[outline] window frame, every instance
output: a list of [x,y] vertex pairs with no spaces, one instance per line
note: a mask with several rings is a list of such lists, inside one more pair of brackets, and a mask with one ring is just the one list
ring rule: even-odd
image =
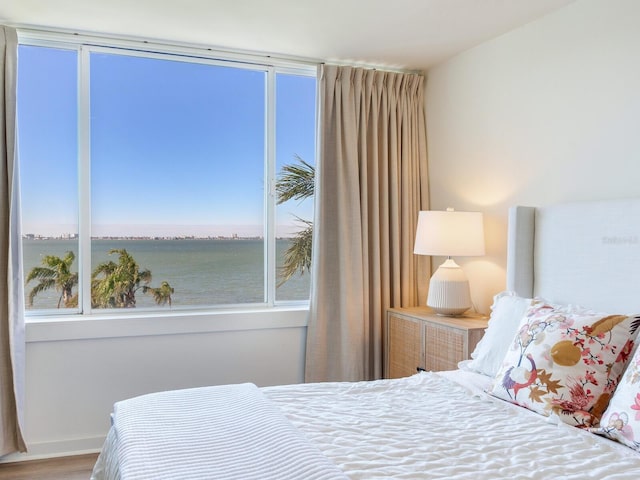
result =
[[[107,317],[145,317],[198,315],[219,312],[225,314],[236,311],[241,312],[279,309],[290,310],[308,309],[309,300],[276,300],[277,275],[276,230],[276,76],[282,74],[317,77],[318,63],[294,59],[278,58],[190,45],[181,45],[142,40],[134,40],[25,29],[18,29],[18,44],[77,51],[77,101],[78,121],[77,130],[78,152],[78,253],[77,260],[79,280],[78,285],[79,302],[76,309],[55,310],[49,309],[25,310],[26,322],[68,319],[103,319]],[[265,72],[265,129],[263,194],[264,244],[264,301],[256,303],[182,306],[174,309],[152,308],[136,308],[134,313],[127,309],[92,309],[90,296],[91,266],[91,136],[90,113],[90,57],[91,53],[101,53],[168,60]]]

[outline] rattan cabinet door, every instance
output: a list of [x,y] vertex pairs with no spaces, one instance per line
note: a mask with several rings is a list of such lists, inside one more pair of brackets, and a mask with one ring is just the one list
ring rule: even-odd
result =
[[424,326],[425,332],[424,336],[425,344],[425,369],[429,371],[454,370],[458,368],[457,365],[461,360],[468,358],[467,337],[467,330],[462,330],[448,327],[434,323],[426,322]]
[[424,341],[425,369],[433,371],[454,370],[458,368],[458,363],[463,360],[469,359],[471,354],[482,337],[487,326],[487,320],[476,317],[456,317],[458,318],[433,316],[425,320],[423,337]]
[[387,318],[387,324],[386,369],[385,378],[396,378],[409,376],[416,373],[418,367],[423,367],[423,323],[419,320],[389,312]]

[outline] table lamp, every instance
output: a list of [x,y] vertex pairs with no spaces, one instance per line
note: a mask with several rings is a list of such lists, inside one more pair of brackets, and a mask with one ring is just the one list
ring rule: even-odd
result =
[[453,316],[462,314],[472,306],[468,280],[463,270],[451,257],[456,256],[479,256],[485,253],[483,222],[482,212],[459,212],[449,208],[445,211],[420,211],[419,213],[414,250],[414,254],[437,256],[446,256],[447,260],[440,266],[430,279],[427,301],[427,305],[440,315]]

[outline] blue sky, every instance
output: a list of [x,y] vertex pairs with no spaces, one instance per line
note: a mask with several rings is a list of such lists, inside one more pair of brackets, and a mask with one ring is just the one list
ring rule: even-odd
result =
[[[91,94],[92,218],[94,235],[198,235],[261,234],[263,218],[263,188],[265,72],[138,57],[91,53]],[[19,123],[24,233],[60,234],[73,229],[77,221],[77,72],[75,51],[21,46],[19,61]],[[276,146],[277,168],[292,162],[295,154],[314,162],[315,78],[278,74],[277,79],[277,123]],[[283,225],[292,223],[293,215],[311,218],[311,202],[290,202],[278,208],[278,222]]]

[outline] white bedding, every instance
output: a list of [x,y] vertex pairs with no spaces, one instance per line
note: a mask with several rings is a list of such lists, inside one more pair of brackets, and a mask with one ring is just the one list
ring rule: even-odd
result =
[[[640,455],[628,448],[608,440],[563,424],[555,424],[546,418],[489,396],[482,391],[489,378],[469,372],[457,371],[437,374],[423,373],[402,379],[352,383],[320,383],[263,388],[263,392],[307,438],[351,479],[428,479],[442,478],[469,479],[529,478],[536,479],[640,479]],[[199,447],[198,440],[187,436],[180,439],[180,454],[192,455]],[[110,456],[107,444],[96,469],[100,472]],[[214,476],[203,473],[202,478],[251,478],[244,476]],[[96,479],[117,479],[117,473],[111,476],[95,475]],[[299,479],[311,478],[304,474],[299,474]]]
[[150,394],[117,403],[114,408],[112,438],[117,441],[118,473],[121,480],[154,480],[225,479],[261,480],[294,480],[302,478],[312,480],[346,480],[345,476],[284,417],[279,409],[265,398],[262,392],[253,384],[234,385],[199,388]]
[[[476,374],[458,371],[454,374],[421,373],[405,379],[371,382],[298,385],[264,389],[265,394],[276,403],[299,429],[303,432],[352,479],[378,479],[385,478],[408,479],[498,479],[502,478],[561,479],[640,479],[640,455],[621,445],[566,425],[550,423],[548,419],[489,396],[472,386],[485,384],[491,380]],[[458,379],[466,386],[451,381],[451,377]]]

